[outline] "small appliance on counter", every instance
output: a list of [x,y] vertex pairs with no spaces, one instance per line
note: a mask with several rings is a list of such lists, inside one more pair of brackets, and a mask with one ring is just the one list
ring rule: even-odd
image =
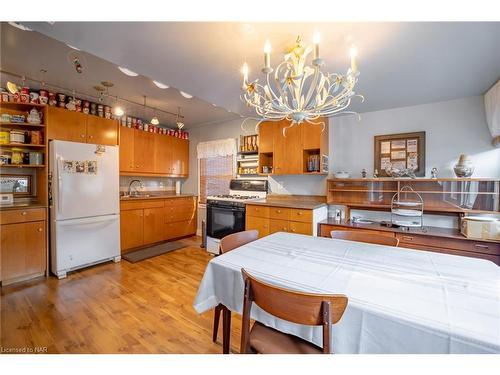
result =
[[228,195],[207,196],[207,204],[206,235],[207,233],[206,245],[207,251],[213,254],[219,254],[219,249],[220,239],[230,234],[245,230],[245,203],[266,198],[268,189],[268,180],[250,180],[234,179],[230,181],[230,191]]
[[465,237],[469,238],[487,240],[500,241],[500,220],[492,217],[472,216],[462,218],[461,223],[461,232]]

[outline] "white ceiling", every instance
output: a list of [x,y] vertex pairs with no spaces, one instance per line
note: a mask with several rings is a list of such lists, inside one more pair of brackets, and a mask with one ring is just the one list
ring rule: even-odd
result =
[[362,104],[355,104],[353,109],[363,112],[420,104],[482,94],[500,77],[500,23],[447,22],[409,23],[270,23],[136,22],[59,22],[53,23],[39,22],[25,24],[40,32],[119,65],[125,66],[139,73],[190,93],[209,102],[241,114],[250,114],[239,99],[241,80],[240,68],[245,60],[250,64],[250,78],[263,77],[261,73],[263,43],[269,39],[273,47],[272,62],[276,63],[286,48],[300,35],[308,42],[315,30],[321,32],[321,53],[328,71],[345,72],[349,64],[348,52],[351,45],[355,44],[358,50],[358,67],[361,72],[357,92],[364,95],[367,100]]
[[[161,90],[153,84],[151,79],[144,76],[130,77],[125,75],[118,70],[116,65],[90,54],[72,49],[65,44],[37,32],[23,31],[2,22],[1,29],[1,69],[10,72],[40,80],[62,87],[73,89],[78,93],[97,96],[97,92],[92,88],[103,80],[113,82],[114,86],[109,89],[109,93],[142,104],[144,100],[143,95],[147,96],[146,105],[174,113],[181,107],[181,113],[186,129],[204,123],[218,122],[239,118],[239,115],[213,105],[196,97],[189,99],[182,97],[178,90],[172,88]],[[162,125],[175,127],[175,116],[149,110],[144,111],[143,105],[134,105],[124,102],[119,103],[129,115],[141,118],[150,119],[156,114]],[[75,53],[80,56],[84,68],[83,73],[78,74],[73,67],[68,57]],[[8,75],[2,74],[1,84],[4,88],[7,80],[13,80],[20,84],[20,80]],[[36,88],[38,84],[31,82],[26,83],[31,87]],[[107,104],[113,104],[113,100],[106,100]],[[44,74],[40,72],[42,68],[48,71]]]

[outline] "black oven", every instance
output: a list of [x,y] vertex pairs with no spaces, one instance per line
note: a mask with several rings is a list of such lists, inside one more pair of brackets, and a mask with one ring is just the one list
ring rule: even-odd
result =
[[227,235],[245,230],[245,204],[240,202],[221,201],[213,200],[207,200],[207,236],[217,239],[221,239]]

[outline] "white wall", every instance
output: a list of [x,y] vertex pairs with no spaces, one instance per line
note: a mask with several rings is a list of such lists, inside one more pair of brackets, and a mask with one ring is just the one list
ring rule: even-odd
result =
[[477,96],[448,101],[372,112],[362,113],[360,122],[351,117],[338,117],[330,120],[330,155],[332,162],[330,172],[341,170],[349,171],[352,177],[360,176],[360,172],[364,167],[371,177],[373,170],[374,144],[373,136],[378,135],[422,131],[426,131],[426,176],[430,178],[430,170],[434,167],[438,168],[438,177],[454,177],[453,167],[462,152],[470,155],[475,166],[474,177],[481,177],[500,178],[500,148],[495,149],[491,144],[492,138],[488,130],[485,115],[483,96]]

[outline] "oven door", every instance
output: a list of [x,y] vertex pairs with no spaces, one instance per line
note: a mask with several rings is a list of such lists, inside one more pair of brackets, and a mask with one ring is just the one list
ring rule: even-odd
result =
[[220,206],[216,204],[207,204],[207,236],[213,238],[220,239],[230,234],[242,231],[245,229],[245,207],[236,207]]

